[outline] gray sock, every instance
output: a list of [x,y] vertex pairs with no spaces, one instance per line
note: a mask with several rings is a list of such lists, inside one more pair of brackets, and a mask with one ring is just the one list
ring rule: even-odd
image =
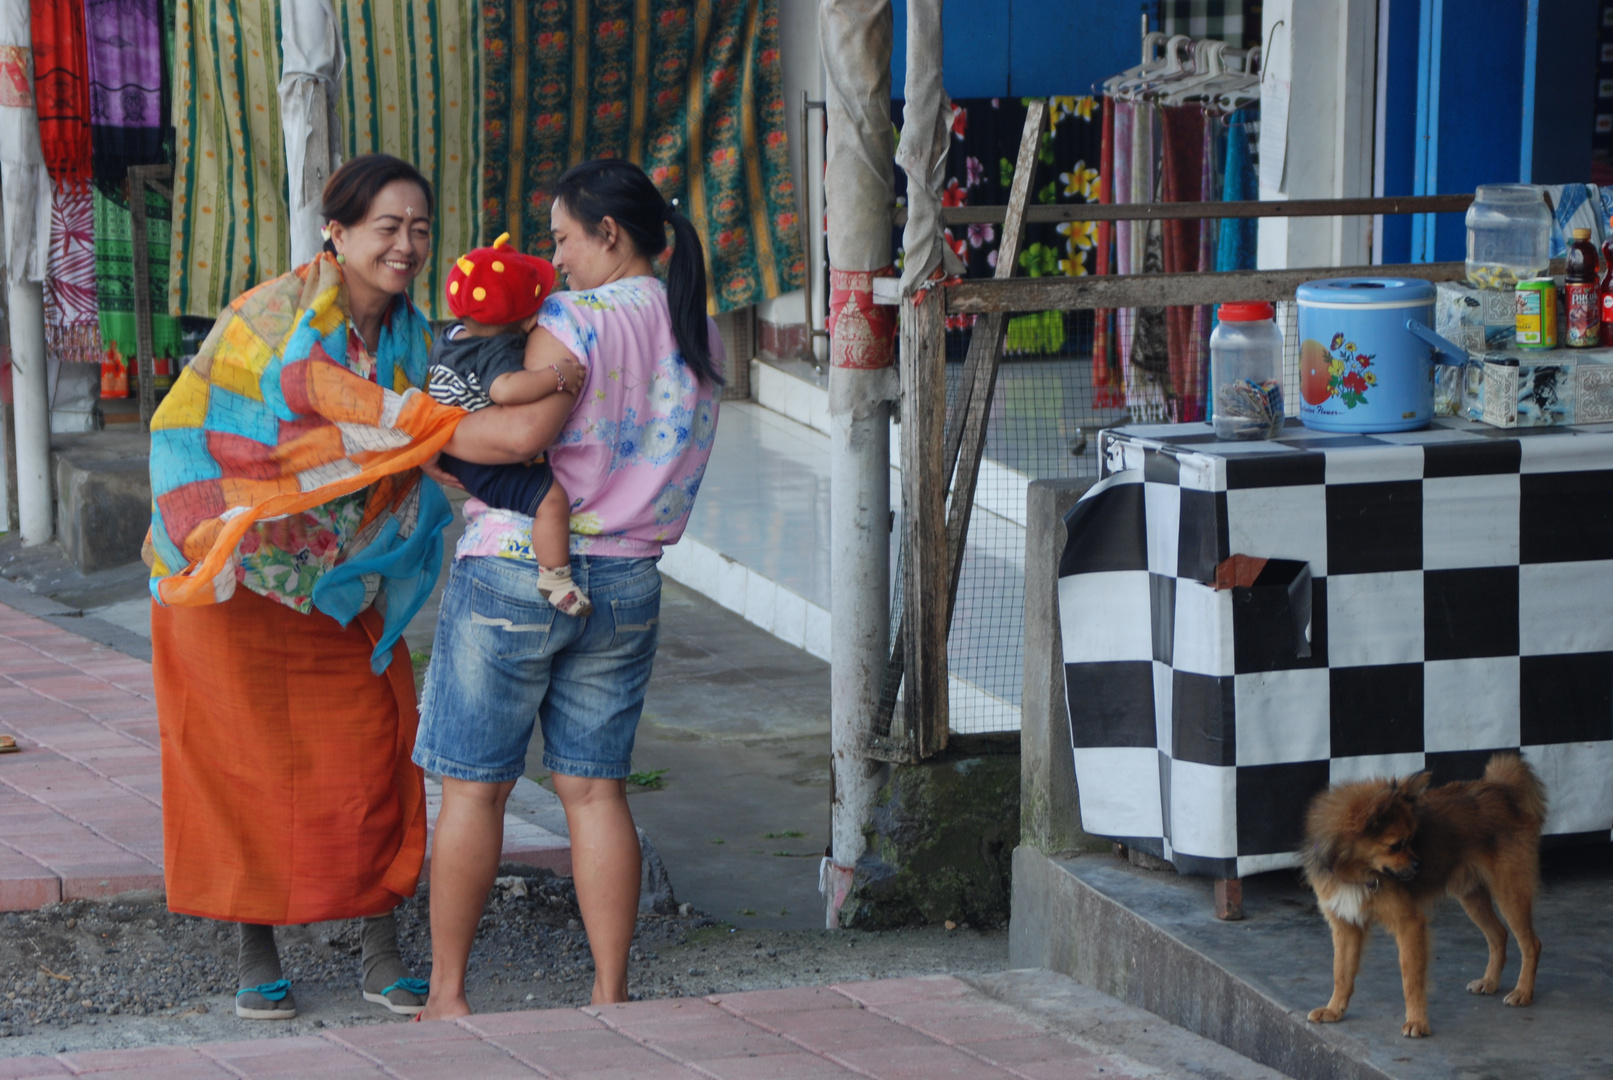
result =
[[250,1010],[296,1013],[295,999],[288,988],[283,998],[272,1000],[249,988],[280,981],[283,975],[274,939],[273,926],[239,923],[238,988],[248,991],[237,995],[237,1005]]
[[423,1005],[427,996],[424,992],[417,994],[411,989],[394,985],[401,980],[412,982],[415,987],[423,989],[418,981],[410,980],[410,971],[402,960],[397,944],[395,916],[391,913],[367,918],[362,919],[362,989],[367,994],[381,994],[392,987],[384,996],[394,1005],[407,1006]]

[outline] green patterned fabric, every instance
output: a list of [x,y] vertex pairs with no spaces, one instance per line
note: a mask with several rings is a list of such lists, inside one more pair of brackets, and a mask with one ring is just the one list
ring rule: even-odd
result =
[[[138,353],[134,301],[132,218],[128,203],[119,197],[110,197],[98,187],[94,189],[95,267],[101,339],[108,350],[115,348],[121,357],[132,364]],[[154,357],[174,359],[181,355],[181,333],[178,319],[166,314],[170,237],[170,209],[168,201],[148,188],[146,194],[150,294]]]
[[778,0],[510,0],[482,8],[484,243],[507,231],[514,245],[537,254],[550,254],[548,187],[571,165],[596,157],[622,157],[642,165],[666,197],[677,198],[705,241],[712,313],[727,311],[800,287],[806,270],[789,161],[778,40]]

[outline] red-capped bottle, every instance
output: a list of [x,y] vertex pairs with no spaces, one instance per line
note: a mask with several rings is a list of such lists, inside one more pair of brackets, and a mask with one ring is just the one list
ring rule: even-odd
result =
[[1566,324],[1563,344],[1575,348],[1593,347],[1600,343],[1601,306],[1600,291],[1597,280],[1598,260],[1596,248],[1590,239],[1591,229],[1573,229],[1573,240],[1568,249],[1564,292]]
[[[1613,347],[1613,238],[1602,244],[1603,264],[1603,273],[1599,286],[1599,293],[1601,320],[1599,336],[1601,345],[1605,347]],[[1609,226],[1613,228],[1613,218],[1610,218]]]

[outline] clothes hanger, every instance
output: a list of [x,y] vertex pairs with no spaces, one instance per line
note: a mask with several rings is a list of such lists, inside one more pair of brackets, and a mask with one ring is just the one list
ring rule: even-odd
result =
[[1166,35],[1158,31],[1150,31],[1142,37],[1142,61],[1143,62],[1103,81],[1104,93],[1113,95],[1122,83],[1163,67],[1165,60],[1158,52],[1165,43]]
[[1165,42],[1163,64],[1121,84],[1116,95],[1125,100],[1137,100],[1146,92],[1160,85],[1183,77],[1191,72],[1188,62],[1191,58],[1193,39],[1186,35],[1174,35]]

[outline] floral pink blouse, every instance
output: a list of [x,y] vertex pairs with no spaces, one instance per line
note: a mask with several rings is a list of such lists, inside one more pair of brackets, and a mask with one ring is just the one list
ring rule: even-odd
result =
[[[719,388],[699,382],[682,360],[672,330],[665,288],[656,277],[625,278],[593,290],[554,294],[542,307],[538,323],[565,345],[588,371],[570,418],[548,453],[548,460],[571,502],[571,552],[595,556],[654,557],[682,535],[707,465],[716,430]],[[489,556],[533,560],[530,517],[471,500],[465,506],[467,527],[455,553],[461,558]],[[714,363],[721,369],[724,348],[714,322],[708,319],[708,335]]]

